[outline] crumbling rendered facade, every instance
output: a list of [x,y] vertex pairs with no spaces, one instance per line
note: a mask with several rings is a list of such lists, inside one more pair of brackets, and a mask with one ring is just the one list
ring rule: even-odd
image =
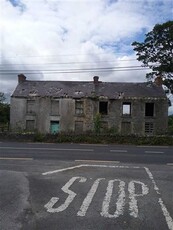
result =
[[97,76],[93,77],[93,81],[88,82],[66,81],[28,81],[25,76],[22,74],[18,76],[18,84],[11,98],[11,116],[10,121],[12,130],[23,130],[31,132],[36,131],[42,133],[52,133],[73,131],[78,133],[82,133],[88,131],[93,131],[94,127],[94,118],[97,114],[101,114],[101,131],[113,129],[118,133],[124,135],[150,135],[165,134],[167,130],[168,108],[168,101],[164,91],[161,85],[154,83],[123,83],[101,82]]

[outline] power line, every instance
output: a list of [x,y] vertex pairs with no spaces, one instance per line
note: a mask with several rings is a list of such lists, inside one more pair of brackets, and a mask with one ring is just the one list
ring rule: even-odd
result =
[[14,69],[16,70],[12,69],[13,70],[5,69],[6,70],[1,69],[0,71],[4,72],[7,71],[14,71],[18,72],[27,71],[41,71],[45,72],[50,71],[80,71],[78,70],[82,71],[80,70],[84,71],[97,70],[107,70],[122,69],[127,69],[125,68],[131,69],[135,68],[139,68],[142,66],[121,66],[123,67],[119,66],[114,66],[112,67],[101,67],[85,68],[74,68],[70,69],[72,68],[68,69],[31,69],[27,70],[23,69],[16,69],[18,70]]
[[[43,72],[46,74],[66,74],[71,73],[69,74],[76,73],[84,73],[101,72],[112,72],[129,71],[136,71],[147,70],[150,68],[137,68],[131,69],[125,68],[127,69],[105,69],[98,71],[100,70],[77,70],[71,71],[73,70],[67,71],[69,70],[60,71],[56,70],[58,71],[53,71],[45,72],[45,71],[35,72],[23,71],[23,74],[29,74],[33,75],[31,74],[37,75],[42,73]],[[14,75],[14,74],[16,75],[20,72],[5,72],[1,73],[0,71],[0,74],[7,75]]]
[[61,65],[76,64],[94,64],[105,63],[120,62],[135,61],[137,60],[135,59],[130,59],[126,60],[114,60],[106,61],[102,61],[86,62],[88,61],[80,62],[76,61],[70,62],[56,62],[40,63],[35,64],[28,63],[24,64],[26,63],[22,63],[18,64],[20,63],[8,64],[0,64],[0,67],[5,66],[9,66],[22,65],[24,66],[31,65],[35,66],[40,65],[59,65],[63,64]]

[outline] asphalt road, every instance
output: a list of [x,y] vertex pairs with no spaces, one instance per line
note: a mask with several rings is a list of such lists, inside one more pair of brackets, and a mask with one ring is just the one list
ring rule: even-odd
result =
[[47,159],[52,159],[68,161],[75,160],[86,160],[117,161],[125,163],[133,163],[164,164],[168,164],[173,163],[173,147],[165,146],[147,146],[113,145],[98,145],[76,144],[50,144],[28,143],[16,143],[0,142],[0,158],[20,158]]
[[111,230],[115,229],[144,230],[152,230],[156,229],[163,230],[173,230],[173,152],[171,147],[141,147],[129,146],[81,145],[71,144],[65,145],[61,144],[5,143],[0,143],[0,229],[3,230],[67,230]]

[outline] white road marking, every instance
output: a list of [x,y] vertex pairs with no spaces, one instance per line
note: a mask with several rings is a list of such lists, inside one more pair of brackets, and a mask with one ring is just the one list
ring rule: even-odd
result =
[[[149,193],[149,189],[148,189],[147,185],[146,185],[143,183],[139,181],[130,181],[128,186],[129,196],[130,202],[129,200],[129,205],[130,215],[136,218],[138,217],[138,209],[136,197],[141,196],[147,195]],[[142,193],[140,194],[135,194],[135,184],[140,184],[142,188]]]
[[[103,199],[102,209],[101,216],[111,218],[116,218],[123,214],[125,203],[125,182],[118,179],[113,179],[115,180],[110,180],[108,183],[108,185],[104,200]],[[113,188],[114,182],[119,182],[119,194],[118,199],[116,203],[116,210],[114,214],[110,214],[109,212],[109,208],[113,191]]]
[[33,158],[16,158],[4,157],[0,157],[0,160],[33,160]]
[[152,174],[148,168],[146,167],[144,167],[145,170],[152,182],[154,186],[154,191],[155,189],[156,193],[160,195],[159,188],[157,186]]
[[100,146],[103,147],[101,146],[106,147],[109,145],[103,144],[79,144],[82,146]]
[[110,152],[123,152],[121,153],[125,152],[124,153],[128,151],[126,150],[110,150]]
[[[72,167],[65,168],[57,170],[44,173],[42,174],[45,175],[60,172],[77,168],[84,167],[117,168],[126,168],[130,169],[132,168],[139,169],[144,168],[152,183],[156,192],[159,195],[158,202],[160,205],[163,215],[165,218],[169,230],[173,230],[173,220],[162,199],[161,194],[157,185],[150,170],[146,167],[141,167],[135,166],[131,167],[127,166],[103,165],[94,165],[82,164],[84,165],[79,165]],[[123,212],[125,194],[124,193],[124,185],[123,180],[119,186],[119,193],[118,200],[116,204],[116,208],[117,208],[116,212],[112,215],[108,213],[109,209],[110,202],[113,190],[113,181],[122,181],[118,179],[110,180],[108,185],[106,194],[102,206],[102,210],[101,215],[107,217],[116,217]],[[130,201],[129,204],[130,215],[136,218],[138,215],[138,210],[136,198],[138,196],[143,196],[147,194],[149,190],[147,186],[143,183],[139,181],[131,181],[128,186],[129,196]],[[58,201],[59,197],[52,197],[50,201],[44,206],[50,212],[57,212],[64,211],[69,205],[77,194],[70,190],[69,191],[69,187],[73,184],[76,179],[80,179],[79,183],[80,182],[85,182],[87,179],[83,177],[72,177],[62,188],[62,190],[69,195],[66,200],[62,205],[57,208],[53,208],[54,204]],[[95,194],[97,190],[100,180],[105,178],[98,178],[94,183],[83,202],[80,209],[77,214],[79,216],[85,216],[89,206],[90,205]],[[142,187],[142,194],[135,194],[135,184],[140,184]]]
[[173,163],[167,163],[168,166],[173,166]]
[[[161,197],[159,198],[158,203],[160,204],[161,208],[161,209],[166,220],[166,222],[168,226],[169,230],[173,230],[173,220],[171,216],[163,202],[163,201]],[[159,193],[159,188],[157,186],[152,174],[148,168],[146,167],[143,168],[147,171],[146,172],[151,180],[154,186],[154,188],[157,194],[160,196],[161,196],[160,192]]]
[[9,149],[16,150],[41,150],[48,151],[46,150],[53,151],[78,151],[91,152],[95,150],[91,149],[72,149],[74,148],[70,149],[56,148],[35,148],[31,147],[33,148],[19,147],[0,147],[0,149],[7,149],[11,150]]
[[169,148],[169,146],[156,146],[152,145],[154,146],[148,145],[139,145],[135,147],[142,148]]
[[75,162],[88,162],[93,163],[91,162],[97,163],[95,162],[100,163],[120,163],[120,161],[106,161],[92,160],[75,160]]
[[66,168],[56,170],[52,171],[47,171],[49,172],[42,173],[42,175],[47,175],[61,172],[71,170],[78,168],[85,167],[93,167],[108,168],[126,168],[131,169],[129,168],[138,169],[142,167],[134,166],[131,167],[127,166],[119,166],[115,165],[117,166],[113,165],[94,165],[86,164],[82,164],[80,165],[74,166]]
[[168,227],[170,230],[173,230],[173,220],[170,215],[168,211],[161,198],[159,198],[159,201],[158,201],[162,209],[164,215],[166,219]]
[[56,213],[64,211],[70,204],[74,199],[77,194],[68,188],[78,179],[80,179],[79,182],[85,182],[87,179],[83,177],[73,177],[60,189],[69,195],[68,196],[66,199],[64,203],[57,208],[53,208],[54,204],[55,205],[59,199],[58,197],[52,197],[50,201],[45,205],[43,206],[46,208],[48,212],[52,213]]
[[145,153],[165,153],[162,151],[145,151]]
[[56,173],[65,171],[74,169],[82,167],[82,165],[76,165],[78,166],[74,166],[66,168],[56,170],[52,171],[47,171],[49,172],[42,173],[42,175],[47,175]]
[[84,200],[81,206],[79,212],[78,210],[77,216],[85,216],[86,213],[90,204],[91,204],[93,198],[96,192],[99,185],[100,181],[106,179],[104,178],[98,178],[93,184],[90,190]]

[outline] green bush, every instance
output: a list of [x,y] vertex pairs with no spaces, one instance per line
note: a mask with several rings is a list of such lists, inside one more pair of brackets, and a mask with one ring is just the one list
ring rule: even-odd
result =
[[173,135],[173,115],[170,115],[168,118],[168,133],[171,135]]
[[46,141],[45,135],[40,133],[36,133],[32,135],[35,135],[33,137],[33,141],[36,142],[42,142]]
[[32,141],[37,142],[58,143],[77,143],[98,144],[121,144],[142,145],[173,145],[173,136],[158,136],[142,137],[131,135],[127,136],[123,136],[114,134],[106,134],[104,133],[98,134],[91,132],[90,133],[76,134],[74,132],[66,133],[51,134],[31,133],[12,133],[9,132],[5,133],[0,133],[0,140],[3,140],[7,139],[9,141],[25,141],[23,142]]

